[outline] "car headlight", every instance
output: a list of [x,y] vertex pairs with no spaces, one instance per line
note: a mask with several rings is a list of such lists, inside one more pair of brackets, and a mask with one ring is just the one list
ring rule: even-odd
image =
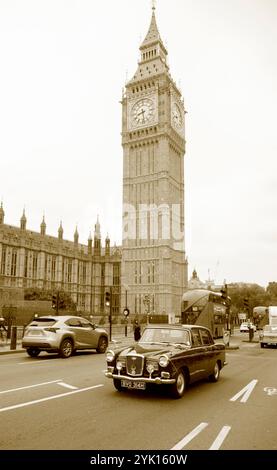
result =
[[111,350],[109,350],[106,354],[106,358],[107,362],[111,362],[113,361],[115,357],[115,353]]
[[159,365],[162,367],[166,367],[168,365],[169,361],[169,359],[167,355],[162,355],[161,357],[160,355],[159,361]]

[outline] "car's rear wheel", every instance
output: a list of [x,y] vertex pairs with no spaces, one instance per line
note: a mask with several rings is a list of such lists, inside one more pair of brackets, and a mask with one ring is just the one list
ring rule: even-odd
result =
[[179,370],[176,376],[176,382],[172,385],[171,386],[171,394],[173,398],[181,398],[184,394],[186,388],[187,382],[186,377],[183,371]]
[[36,348],[29,348],[26,350],[28,355],[31,357],[36,357],[40,354],[40,350]]
[[122,391],[121,380],[117,379],[113,379],[113,383],[115,388],[117,389],[115,390]]
[[62,358],[69,358],[72,354],[74,349],[72,340],[68,338],[67,338],[63,340],[60,347],[59,353]]
[[220,366],[218,362],[216,362],[214,368],[213,373],[209,376],[209,380],[212,382],[217,382],[219,378],[220,374]]
[[108,345],[108,341],[106,337],[102,336],[99,339],[97,349],[96,349],[98,353],[105,353],[106,350]]

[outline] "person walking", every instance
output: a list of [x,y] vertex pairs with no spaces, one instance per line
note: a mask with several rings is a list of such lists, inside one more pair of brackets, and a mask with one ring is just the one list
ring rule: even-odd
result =
[[141,337],[141,328],[138,322],[138,320],[135,320],[134,325],[134,337],[135,341],[139,341],[140,337]]

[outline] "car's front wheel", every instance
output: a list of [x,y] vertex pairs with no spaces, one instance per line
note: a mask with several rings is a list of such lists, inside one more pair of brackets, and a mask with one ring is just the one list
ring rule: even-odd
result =
[[113,379],[113,383],[115,388],[117,389],[115,390],[122,391],[121,380],[117,379]]
[[40,354],[40,350],[36,348],[28,348],[27,350],[27,354],[31,357],[36,357]]
[[62,341],[60,348],[59,353],[62,358],[69,358],[72,354],[74,349],[73,347],[73,343],[71,339],[67,338]]
[[260,342],[261,348],[264,348],[265,347],[265,343],[261,343]]
[[179,370],[176,376],[176,382],[172,385],[171,386],[171,394],[173,398],[181,398],[184,394],[186,387],[187,384],[186,377],[183,371]]
[[217,361],[214,367],[213,373],[209,376],[209,380],[212,382],[217,382],[219,378],[220,374],[220,367],[218,362]]
[[108,341],[106,337],[102,336],[99,339],[97,349],[96,349],[98,353],[105,353],[106,350],[108,345]]

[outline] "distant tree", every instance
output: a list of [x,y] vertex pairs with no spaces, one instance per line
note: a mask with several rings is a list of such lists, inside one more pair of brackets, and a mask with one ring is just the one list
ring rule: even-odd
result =
[[269,282],[268,287],[267,285],[266,291],[270,299],[270,304],[275,305],[277,305],[277,282]]
[[270,301],[270,297],[267,292],[264,288],[256,284],[250,284],[234,283],[228,285],[228,294],[231,298],[231,308],[233,313],[238,313],[244,311],[244,299],[247,298],[249,302],[250,313],[255,306],[265,306],[269,305]]

